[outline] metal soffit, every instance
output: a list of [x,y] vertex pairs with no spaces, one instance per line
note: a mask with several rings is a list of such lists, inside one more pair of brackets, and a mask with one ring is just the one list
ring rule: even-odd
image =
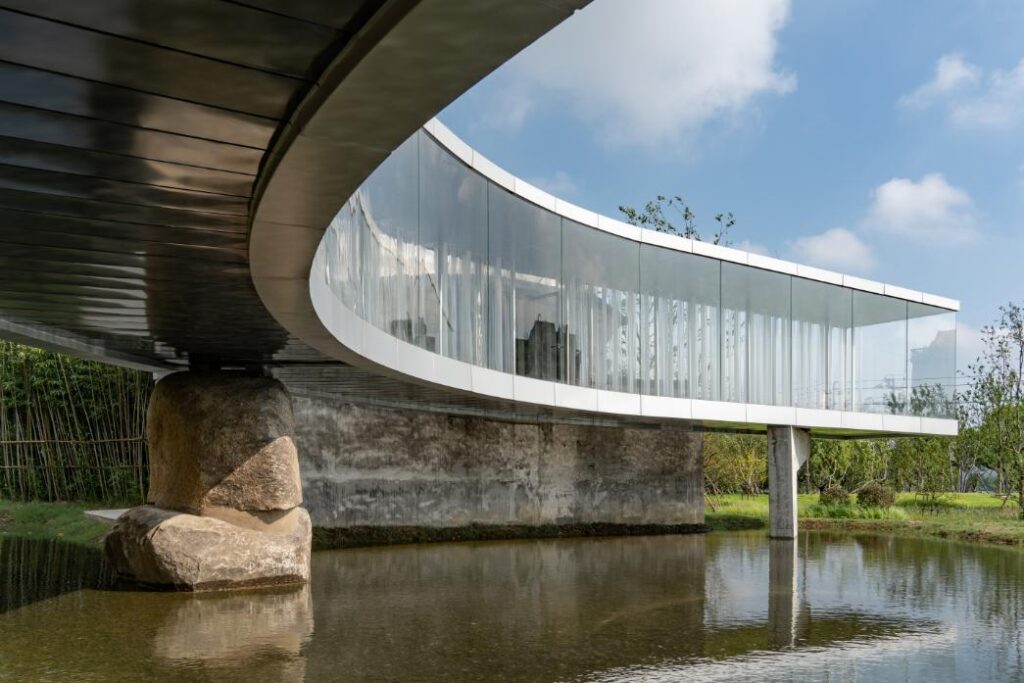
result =
[[0,337],[155,372],[185,367],[190,355],[214,356],[236,365],[265,364],[291,386],[370,401],[435,403],[455,411],[509,408],[381,378],[330,358],[291,332],[299,311],[310,308],[306,280],[312,255],[331,216],[390,151],[449,102],[581,6],[587,0],[289,0],[92,0],[86,4],[52,0],[0,0]]
[[330,62],[384,3],[378,1],[330,0],[296,3],[256,0],[236,3],[199,0],[92,0],[84,4],[54,0],[3,0],[0,4],[0,311],[4,335],[96,358],[154,368],[185,364],[188,354],[212,355],[244,364],[269,360],[322,360],[321,356],[287,334],[266,311],[252,285],[248,264],[249,206],[265,153],[281,125]]

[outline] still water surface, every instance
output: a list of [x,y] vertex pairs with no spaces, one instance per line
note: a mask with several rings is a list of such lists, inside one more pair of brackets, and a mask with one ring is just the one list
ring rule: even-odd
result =
[[449,544],[314,553],[312,586],[306,589],[202,595],[147,593],[118,590],[98,552],[64,544],[7,538],[0,540],[0,681],[534,681],[952,681],[1024,681],[1021,618],[1024,614],[1024,552],[1008,549],[976,547],[934,540],[806,533],[797,546],[755,534]]

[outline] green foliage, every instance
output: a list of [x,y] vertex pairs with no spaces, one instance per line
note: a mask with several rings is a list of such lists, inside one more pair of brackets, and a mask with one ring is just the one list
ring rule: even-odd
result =
[[[619,206],[619,210],[630,224],[641,227],[697,240],[703,240],[697,228],[696,217],[693,211],[680,195],[671,196],[657,195],[655,200],[647,202],[642,211],[628,206]],[[715,214],[714,219],[719,226],[711,239],[712,243],[727,245],[727,234],[736,222],[732,212]],[[666,209],[676,214],[675,220],[682,220],[681,226],[677,226],[672,219],[666,217]]]
[[839,487],[849,490],[858,488],[864,484],[884,477],[886,469],[886,443],[882,441],[813,439],[808,463],[804,466],[803,480],[809,484],[812,490],[823,490],[834,487]]
[[908,516],[904,510],[898,507],[884,507],[874,506],[868,507],[844,505],[832,505],[820,503],[807,508],[804,516],[811,518],[838,519],[864,519],[887,520],[906,520]]
[[142,499],[146,476],[145,410],[152,383],[149,374],[77,359],[0,340],[0,496],[17,500],[87,500],[136,503]]
[[924,498],[935,500],[953,491],[955,487],[955,472],[950,455],[953,443],[952,437],[941,437],[923,436],[919,437],[895,439],[890,451],[890,480],[899,489],[914,492]]
[[822,505],[837,506],[845,506],[850,504],[850,497],[848,491],[840,486],[832,486],[822,491],[819,498]]
[[972,383],[970,388],[961,398],[968,425],[979,429],[977,437],[990,448],[988,465],[997,472],[1000,490],[1006,487],[1006,495],[1016,494],[1020,517],[1024,520],[1024,309],[1013,303],[1000,308],[1001,318],[994,324],[982,328],[983,354],[971,367]]
[[761,492],[766,487],[767,477],[767,454],[765,438],[760,436],[709,433],[704,435],[703,444],[703,456],[705,487],[710,493],[740,493],[751,495]]
[[857,502],[859,506],[871,508],[890,508],[895,504],[896,498],[895,492],[889,487],[879,483],[869,483],[862,487],[857,493]]

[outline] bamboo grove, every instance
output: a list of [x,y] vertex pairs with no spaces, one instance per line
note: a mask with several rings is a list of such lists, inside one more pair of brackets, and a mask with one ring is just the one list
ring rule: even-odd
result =
[[140,502],[145,492],[148,459],[145,432],[145,414],[153,379],[149,374],[94,362],[85,361],[0,340],[0,497],[17,500]]

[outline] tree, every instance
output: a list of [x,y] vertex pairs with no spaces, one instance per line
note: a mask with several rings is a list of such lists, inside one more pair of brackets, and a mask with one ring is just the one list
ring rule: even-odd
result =
[[767,449],[764,437],[747,435],[709,433],[704,435],[703,444],[703,457],[705,486],[707,492],[716,494],[725,493],[741,493],[751,495],[762,491],[767,480]]
[[1001,316],[997,324],[982,327],[983,352],[976,364],[970,367],[974,381],[963,399],[977,415],[983,416],[980,426],[991,445],[995,468],[1009,487],[1009,491],[1016,492],[1020,518],[1024,520],[1024,310],[1013,302],[1000,308]]
[[[642,210],[627,206],[618,206],[619,210],[630,224],[640,227],[702,241],[704,241],[697,228],[696,215],[682,197],[678,195],[671,196],[657,195],[655,200],[647,202]],[[713,244],[729,245],[726,237],[728,232],[735,224],[735,218],[731,212],[717,213],[713,218],[719,225],[711,240]],[[681,229],[666,215],[666,211],[676,214],[675,220],[682,220]]]
[[949,437],[933,436],[896,438],[891,453],[891,465],[897,489],[913,491],[916,495],[934,505],[943,495],[953,489],[953,470],[950,454],[953,439]]

